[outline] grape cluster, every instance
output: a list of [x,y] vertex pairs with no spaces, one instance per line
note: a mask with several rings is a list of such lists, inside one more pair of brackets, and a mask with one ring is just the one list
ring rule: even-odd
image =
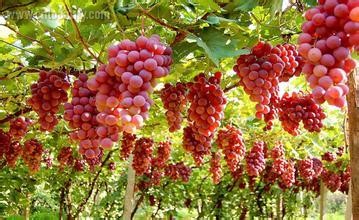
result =
[[277,102],[279,89],[278,84],[281,81],[288,81],[291,76],[297,75],[301,72],[302,64],[302,59],[298,54],[294,46],[288,44],[280,45],[273,47],[268,43],[262,42],[258,42],[252,49],[250,54],[246,55],[241,55],[237,60],[237,64],[233,67],[234,70],[240,78],[240,84],[244,89],[245,92],[249,95],[251,100],[257,103],[256,108],[256,116],[259,120],[264,118],[267,124],[266,130],[271,129],[276,112],[274,104]]
[[254,142],[252,147],[245,157],[246,163],[246,168],[248,176],[252,177],[256,177],[260,175],[260,174],[265,168],[264,146],[265,145],[264,142]]
[[43,147],[41,143],[34,139],[30,139],[30,140],[25,141],[24,145],[23,150],[22,158],[24,162],[28,167],[31,173],[36,172],[40,169],[40,167],[42,159],[42,155],[44,151]]
[[183,112],[187,102],[186,95],[187,89],[185,84],[181,83],[177,83],[176,85],[166,84],[165,83],[165,87],[161,90],[161,99],[166,110],[166,117],[169,127],[169,132],[173,132],[180,129],[181,128],[181,124],[183,120],[182,112]]
[[73,167],[75,171],[80,172],[84,171],[85,163],[85,161],[83,160],[75,159],[75,161]]
[[312,93],[317,102],[322,103],[326,101],[331,105],[341,108],[346,105],[346,101],[345,97],[349,90],[346,84],[348,74],[356,67],[356,62],[350,57],[350,53],[353,48],[359,45],[359,22],[350,20],[350,10],[355,6],[349,2],[345,1],[338,2],[337,0],[321,0],[317,6],[306,11],[305,16],[306,21],[302,26],[302,33],[299,37],[298,41],[300,45],[298,49],[300,53],[305,59],[306,62],[303,71],[306,75],[307,80],[312,88]]
[[124,40],[118,44],[109,47],[108,52],[109,63],[105,66],[101,66],[98,70],[95,77],[88,81],[88,85],[90,89],[97,92],[96,97],[96,105],[98,110],[103,116],[103,120],[97,120],[102,124],[111,127],[121,124],[124,132],[133,133],[142,126],[144,122],[148,117],[148,112],[150,107],[153,103],[149,96],[153,92],[153,88],[156,84],[156,79],[165,76],[169,73],[169,68],[172,62],[171,54],[172,50],[161,43],[159,36],[154,35],[149,38],[141,36],[134,42],[129,40]]
[[120,157],[124,160],[128,159],[128,158],[132,152],[134,147],[134,144],[136,140],[136,135],[125,132],[123,132],[123,135],[121,141]]
[[71,147],[65,147],[61,148],[57,157],[57,159],[60,164],[60,169],[61,171],[64,167],[69,166],[69,167],[73,165],[74,161],[73,153]]
[[218,146],[222,151],[225,157],[224,158],[231,173],[234,174],[238,170],[240,165],[240,161],[244,158],[246,149],[245,148],[244,141],[243,139],[241,130],[233,126],[229,125],[227,125],[225,129],[222,129],[218,131],[217,138],[216,142]]
[[151,164],[152,166],[158,168],[156,169],[161,169],[165,167],[168,160],[169,160],[171,152],[171,142],[167,141],[163,141],[158,144],[157,153],[156,157],[154,158],[152,158]]
[[214,184],[218,184],[220,182],[222,174],[222,171],[220,162],[221,156],[219,152],[213,152],[210,161],[210,172],[212,175],[212,180]]
[[322,174],[323,168],[323,164],[320,159],[314,157],[312,158],[311,159],[313,163],[314,177],[315,178],[321,177],[319,176]]
[[303,159],[298,161],[298,170],[301,177],[304,181],[309,182],[313,179],[316,175],[315,171],[313,167],[313,160],[311,159]]
[[305,95],[300,92],[298,93],[294,92],[290,95],[286,92],[281,99],[278,105],[279,113],[279,119],[281,123],[284,130],[293,135],[298,135],[299,131],[298,131],[301,120],[303,122],[304,128],[310,132],[319,132],[323,126],[322,121],[326,116],[321,107],[314,100],[311,95]]
[[187,151],[191,152],[197,166],[202,165],[204,156],[210,153],[211,146],[213,137],[216,130],[220,125],[220,122],[224,115],[223,111],[227,101],[223,91],[219,85],[222,73],[217,72],[207,80],[204,74],[200,74],[194,78],[194,83],[189,84],[189,92],[187,97],[191,104],[188,110],[189,127],[184,128],[184,134],[183,139],[184,147]]
[[192,173],[192,169],[184,164],[183,162],[178,162],[180,163],[170,164],[165,167],[165,176],[166,176],[171,179],[171,180],[176,181],[180,179],[183,182],[188,182],[191,174]]
[[277,49],[272,49],[275,50],[280,50],[280,56],[285,66],[283,71],[279,77],[279,81],[282,82],[287,82],[291,78],[294,76],[298,76],[301,74],[304,63],[304,59],[303,58],[299,53],[295,45],[289,44],[285,44],[276,46]]
[[284,166],[284,173],[283,171],[280,177],[281,181],[283,187],[281,188],[288,188],[292,187],[295,182],[295,172],[296,172],[294,163],[291,161],[286,161],[286,162]]
[[21,138],[25,136],[28,131],[28,127],[32,124],[32,121],[30,119],[20,116],[22,117],[20,117],[10,120],[10,125],[9,134],[14,138]]
[[112,162],[108,163],[108,168],[110,171],[114,171],[116,169],[116,165],[115,162]]
[[5,158],[8,166],[11,167],[15,167],[16,165],[17,159],[22,155],[23,151],[21,144],[18,142],[12,142],[9,146],[9,147],[5,153]]
[[52,70],[48,72],[44,71],[40,71],[39,75],[40,77],[37,83],[31,85],[31,89],[32,97],[28,99],[28,103],[31,107],[39,116],[40,129],[43,131],[52,131],[57,124],[58,120],[56,114],[59,110],[61,104],[67,101],[67,95],[66,90],[68,90],[70,86],[69,82],[65,81],[65,73]]
[[5,153],[8,149],[11,143],[11,138],[8,132],[6,132],[1,129],[0,130],[0,159],[2,159]]
[[327,151],[329,152],[326,152],[321,156],[322,160],[329,162],[331,162],[335,160],[336,159],[336,155],[331,152]]
[[341,180],[341,185],[339,190],[344,193],[348,194],[349,189],[349,185],[351,178],[351,170],[349,166],[348,166],[345,171],[340,174]]
[[98,157],[100,153],[98,135],[98,125],[96,117],[98,113],[95,104],[95,94],[88,89],[87,84],[88,77],[84,74],[80,74],[77,80],[74,81],[72,90],[71,91],[72,95],[72,99],[70,103],[65,103],[64,107],[65,109],[64,115],[64,119],[69,122],[70,127],[75,130],[70,133],[70,138],[75,141],[79,142],[79,153],[90,159]]
[[321,177],[324,184],[331,192],[335,192],[336,191],[340,188],[342,184],[341,180],[341,176],[339,174],[329,170],[325,169],[324,169]]
[[153,150],[153,145],[154,143],[152,139],[148,138],[141,138],[137,140],[136,139],[135,146],[133,153],[133,161],[132,165],[134,170],[135,170],[137,175],[141,175],[148,171],[149,171],[151,164],[151,157]]

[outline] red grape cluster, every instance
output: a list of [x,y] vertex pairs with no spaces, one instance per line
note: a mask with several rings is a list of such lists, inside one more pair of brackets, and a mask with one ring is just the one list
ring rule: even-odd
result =
[[351,178],[351,170],[349,166],[348,166],[345,171],[341,173],[340,178],[341,176],[341,185],[339,190],[344,193],[348,194],[349,189],[349,185]]
[[229,125],[227,125],[225,129],[222,129],[218,131],[217,139],[216,142],[219,148],[221,149],[225,156],[224,158],[231,173],[235,173],[239,168],[240,164],[239,164],[242,159],[244,158],[246,149],[245,148],[244,141],[243,139],[241,130],[233,126]]
[[108,163],[108,168],[110,171],[114,171],[116,169],[116,165],[115,162],[112,162]]
[[73,152],[72,151],[71,147],[64,147],[62,148],[61,148],[57,157],[57,159],[60,164],[60,170],[61,170],[66,166],[72,166],[74,162]]
[[74,81],[72,91],[71,89],[72,97],[71,102],[64,105],[65,109],[64,115],[64,119],[69,122],[70,127],[75,130],[69,134],[71,139],[79,142],[79,153],[90,159],[98,157],[100,153],[98,135],[97,129],[98,124],[96,118],[98,113],[96,109],[95,102],[95,94],[88,89],[87,84],[88,77],[84,74],[80,74],[77,80]]
[[19,138],[21,138],[25,136],[28,130],[28,128],[32,123],[33,122],[29,119],[21,116],[21,117],[16,118],[11,120],[10,122],[10,126],[9,133],[12,137]]
[[264,146],[264,142],[254,142],[252,147],[245,157],[246,163],[246,168],[248,176],[252,177],[256,177],[260,175],[260,174],[265,168]]
[[305,95],[301,92],[299,93],[293,92],[291,96],[286,92],[281,99],[278,105],[279,113],[279,118],[285,131],[293,135],[298,135],[299,131],[298,132],[300,122],[302,121],[305,129],[311,132],[319,132],[323,126],[322,121],[326,116],[322,109],[314,100],[311,95]]
[[329,152],[326,152],[321,156],[322,160],[329,162],[331,162],[335,160],[336,159],[336,155],[331,152],[327,151]]
[[297,50],[296,46],[291,44],[284,44],[282,45],[278,45],[272,50],[280,50],[280,56],[285,66],[283,71],[279,77],[279,81],[282,82],[287,82],[288,80],[294,76],[298,76],[301,74],[303,65],[304,65],[304,60]]
[[40,169],[40,167],[42,159],[42,155],[44,150],[42,144],[36,140],[35,139],[31,139],[26,141],[25,140],[23,151],[22,158],[24,162],[28,167],[31,173],[36,172]]
[[220,182],[222,174],[221,163],[220,165],[221,156],[219,152],[213,152],[212,155],[210,162],[210,172],[212,175],[212,180],[214,184],[218,184]]
[[314,178],[316,178],[320,177],[321,174],[323,170],[323,164],[320,159],[314,157],[313,159],[312,157],[313,166],[314,174]]
[[[266,123],[270,123],[266,129],[270,129],[272,125],[272,121],[276,112],[272,109],[276,107],[271,103],[275,103],[278,96],[279,87],[278,86],[279,81],[288,81],[289,76],[298,75],[301,71],[302,61],[295,48],[293,45],[286,44],[273,47],[268,43],[260,42],[253,47],[250,54],[246,55],[241,55],[237,60],[237,65],[234,66],[234,70],[240,78],[240,84],[244,89],[245,92],[250,95],[250,99],[255,102],[257,102],[256,109],[256,118],[261,119],[266,118]],[[271,115],[266,117],[267,114]]]
[[309,182],[313,179],[316,175],[315,171],[313,167],[313,160],[311,159],[303,159],[298,161],[298,170],[300,175],[304,181]]
[[134,144],[136,140],[136,135],[127,133],[128,132],[123,132],[123,135],[121,141],[120,157],[124,160],[127,160],[131,153],[132,153],[134,146]]
[[18,158],[22,155],[23,151],[21,144],[18,142],[12,142],[9,146],[9,147],[5,153],[5,158],[8,166],[10,167],[14,167],[16,166],[16,162]]
[[85,161],[83,160],[76,159],[74,163],[73,167],[75,171],[80,172],[84,171],[85,163]]
[[342,184],[341,180],[341,176],[339,174],[329,170],[325,169],[324,169],[321,177],[324,184],[331,192],[335,192],[336,191],[340,188]]
[[154,143],[152,139],[148,138],[139,138],[135,143],[135,147],[133,152],[134,156],[133,157],[133,161],[132,165],[134,170],[136,171],[136,175],[141,175],[149,171],[151,164],[151,157],[153,150],[153,145]]
[[292,187],[295,182],[295,164],[291,161],[286,161],[285,165],[284,166],[284,172],[282,172],[281,177],[280,175],[281,181],[283,188],[288,188]]
[[308,10],[305,14],[306,21],[302,26],[303,33],[299,36],[299,51],[306,61],[303,71],[306,75],[307,80],[312,88],[312,93],[317,102],[322,103],[326,101],[331,105],[341,108],[346,105],[346,101],[345,97],[349,90],[346,84],[348,75],[356,66],[355,60],[350,57],[350,53],[352,48],[359,45],[359,23],[356,21],[351,21],[349,17],[350,11],[355,5],[347,1],[327,0],[321,0],[317,6]]
[[124,131],[128,133],[133,133],[142,126],[144,122],[148,117],[148,112],[150,107],[153,103],[149,96],[153,92],[153,88],[156,84],[156,79],[165,76],[169,73],[169,68],[172,62],[171,54],[172,50],[161,43],[159,36],[155,35],[149,38],[141,36],[134,42],[126,39],[116,45],[111,46],[108,50],[108,55],[109,61],[108,65],[100,67],[97,72],[95,77],[88,81],[88,85],[91,90],[97,91],[96,100],[96,105],[98,110],[103,116],[103,120],[97,120],[102,124],[109,126],[114,126],[120,123]]
[[180,179],[181,179],[182,182],[188,182],[191,174],[192,173],[192,169],[184,164],[183,162],[181,162],[174,164],[170,164],[165,167],[165,176],[169,177],[172,180],[176,181]]
[[169,125],[169,132],[173,132],[180,129],[181,128],[181,124],[183,120],[182,113],[183,112],[186,105],[187,100],[186,97],[186,93],[187,89],[185,84],[181,83],[177,83],[176,85],[166,84],[165,83],[165,87],[161,90],[161,99],[166,110],[166,118]]
[[171,153],[171,142],[167,141],[162,141],[164,142],[160,142],[158,147],[157,150],[157,154],[155,158],[152,158],[152,159],[151,163],[153,167],[155,167],[159,169],[161,169],[165,167],[168,160],[169,160]]
[[31,85],[31,89],[32,97],[28,99],[28,103],[31,107],[39,116],[40,129],[43,131],[52,131],[57,124],[58,120],[56,114],[59,110],[61,104],[67,101],[67,95],[66,90],[68,90],[70,86],[69,82],[65,81],[65,73],[52,70],[48,72],[44,71],[40,71],[39,75],[40,77],[37,83]]
[[285,152],[284,153],[284,148],[282,144],[279,144],[277,145],[271,149],[270,154],[271,158],[275,160],[275,159],[280,158],[284,158]]
[[6,132],[1,129],[0,130],[0,159],[2,159],[5,153],[8,149],[11,143],[11,138],[8,132]]
[[184,129],[184,147],[187,151],[191,152],[196,164],[199,166],[203,163],[203,157],[210,153],[211,146],[213,137],[216,130],[220,125],[220,121],[224,116],[223,110],[227,101],[223,91],[220,87],[221,72],[216,72],[213,77],[211,77],[207,80],[204,74],[200,74],[194,78],[194,83],[189,84],[189,92],[187,97],[191,104],[188,113],[188,118],[190,125]]

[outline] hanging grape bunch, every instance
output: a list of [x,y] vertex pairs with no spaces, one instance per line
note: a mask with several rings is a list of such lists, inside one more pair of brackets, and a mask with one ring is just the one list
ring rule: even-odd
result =
[[70,133],[70,138],[75,141],[79,143],[80,148],[79,149],[80,154],[89,159],[97,158],[100,154],[100,143],[98,139],[99,137],[98,132],[102,135],[108,135],[107,131],[105,134],[97,131],[101,130],[101,127],[98,127],[98,123],[96,118],[98,114],[95,103],[95,93],[89,90],[87,84],[88,77],[84,74],[80,74],[78,78],[74,81],[72,91],[71,89],[72,96],[72,100],[64,105],[65,110],[64,115],[64,119],[69,122],[69,126],[75,130]]
[[165,87],[161,90],[161,99],[166,110],[166,118],[169,125],[169,132],[173,132],[180,129],[181,128],[181,124],[183,120],[182,113],[183,112],[186,105],[187,100],[186,99],[186,91],[187,89],[185,84],[181,83],[177,83],[176,85],[166,84],[165,83]]
[[279,120],[281,121],[283,129],[294,136],[299,134],[299,126],[301,121],[303,122],[304,128],[310,132],[319,132],[323,126],[322,121],[326,116],[319,104],[316,103],[311,94],[306,95],[301,92],[298,93],[294,92],[290,95],[287,93],[285,93],[279,102],[278,106],[279,112]]
[[22,158],[24,162],[28,167],[31,173],[33,173],[39,171],[42,159],[42,155],[44,151],[43,147],[41,143],[34,139],[29,140],[25,141],[23,149]]
[[30,119],[23,117],[19,117],[14,119],[13,118],[10,122],[10,126],[9,133],[13,138],[21,138],[25,136],[28,130],[28,128],[32,123]]
[[40,71],[39,75],[40,77],[37,83],[31,85],[31,89],[32,97],[28,99],[28,103],[35,112],[39,115],[39,119],[40,129],[43,131],[52,131],[57,124],[58,120],[56,114],[59,110],[61,104],[67,101],[67,95],[66,90],[68,90],[70,86],[69,82],[65,81],[65,73],[57,71],[52,70],[48,72],[46,71]]
[[[92,91],[96,91],[96,105],[99,112],[98,122],[106,128],[117,130],[113,127],[121,126],[122,130],[128,133],[134,133],[137,129],[141,128],[144,122],[148,117],[148,112],[153,102],[150,97],[156,84],[156,79],[166,76],[169,72],[169,70],[172,60],[171,56],[172,52],[171,48],[166,46],[160,42],[159,36],[155,35],[149,38],[141,36],[134,42],[129,40],[124,40],[118,44],[111,46],[108,50],[108,56],[109,60],[108,64],[99,68],[95,77],[88,81],[88,86]],[[110,144],[106,140],[106,146]]]
[[188,113],[189,126],[184,129],[184,135],[183,139],[184,147],[187,151],[191,152],[194,159],[197,165],[202,164],[204,156],[210,153],[211,146],[215,131],[220,125],[220,121],[223,119],[224,115],[223,111],[227,102],[226,98],[223,91],[220,87],[221,73],[217,72],[207,80],[204,74],[200,74],[194,78],[194,82],[189,86],[188,99],[191,104]]
[[132,152],[134,147],[134,144],[136,140],[136,135],[127,133],[128,132],[123,132],[122,138],[121,141],[120,158],[124,160],[128,159],[128,158]]
[[341,108],[346,105],[346,101],[345,97],[349,90],[347,85],[348,75],[356,66],[356,62],[350,56],[351,51],[359,45],[359,24],[356,19],[354,6],[358,3],[344,1],[339,4],[336,0],[321,0],[317,6],[308,10],[305,14],[306,21],[302,26],[302,33],[299,37],[298,41],[300,45],[299,50],[300,54],[305,58],[305,65],[302,70],[306,74],[306,78],[312,89],[312,93],[317,102],[322,103],[326,101],[331,105]]

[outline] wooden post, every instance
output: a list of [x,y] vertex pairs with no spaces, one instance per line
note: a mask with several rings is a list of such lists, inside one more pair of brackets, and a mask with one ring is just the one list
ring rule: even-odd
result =
[[356,70],[353,73],[349,75],[349,93],[347,98],[348,100],[348,105],[349,139],[350,165],[351,167],[351,187],[352,209],[352,215],[354,220],[359,219],[359,88],[358,86],[359,82],[359,78]]
[[321,180],[320,187],[320,220],[324,220],[325,211],[325,207],[326,201],[327,190],[325,186]]
[[345,215],[345,220],[352,220],[352,203],[351,188],[351,183],[349,183],[349,190],[347,198],[346,210]]
[[126,193],[125,195],[123,219],[126,220],[130,220],[133,208],[134,189],[135,183],[135,171],[132,166],[133,157],[132,153],[129,158],[128,170],[127,181]]

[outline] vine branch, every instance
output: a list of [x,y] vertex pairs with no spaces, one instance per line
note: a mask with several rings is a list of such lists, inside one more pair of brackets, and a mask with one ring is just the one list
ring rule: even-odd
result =
[[27,107],[25,108],[20,110],[10,115],[9,115],[5,118],[0,120],[0,124],[6,123],[7,122],[14,118],[26,113],[30,112],[32,109]]
[[0,9],[0,13],[2,13],[8,10],[21,7],[25,7],[30,5],[36,3],[36,1],[32,1],[27,3],[21,4],[16,4],[8,7],[1,10]]
[[68,14],[69,15],[74,28],[81,43],[84,47],[84,48],[90,55],[93,58],[99,63],[103,64],[103,63],[90,49],[88,45],[83,38],[79,29],[78,25],[71,12],[69,8],[65,2],[66,1],[63,1],[65,8]]

